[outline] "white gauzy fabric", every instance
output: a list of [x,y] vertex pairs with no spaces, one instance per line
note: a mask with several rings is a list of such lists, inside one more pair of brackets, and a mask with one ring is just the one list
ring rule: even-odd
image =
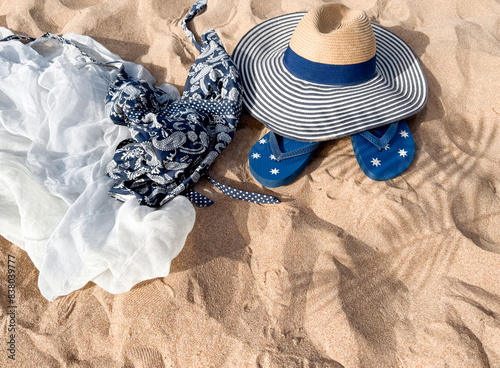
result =
[[[116,69],[86,62],[76,47],[51,39],[39,39],[28,44],[13,40],[0,43],[0,234],[26,251],[39,271],[39,289],[49,301],[83,287],[88,281],[92,281],[111,293],[125,292],[142,280],[165,276],[169,273],[171,260],[180,252],[195,222],[195,212],[192,204],[184,196],[179,196],[159,209],[139,205],[134,198],[122,204],[109,196],[108,191],[114,182],[105,175],[105,166],[110,161],[119,142],[130,137],[128,128],[114,124],[105,116],[104,99],[109,85],[116,74]],[[88,36],[68,34],[63,37],[72,41],[97,60],[104,62],[121,59]],[[123,61],[127,74],[155,83],[154,79],[142,66]],[[169,93],[172,99],[180,97],[174,86],[164,85],[163,89]],[[11,34],[9,30],[0,27],[0,39]]]

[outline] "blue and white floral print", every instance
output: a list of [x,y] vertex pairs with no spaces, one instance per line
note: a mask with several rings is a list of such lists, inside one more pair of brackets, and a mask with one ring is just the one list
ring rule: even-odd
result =
[[206,0],[198,0],[182,23],[188,36],[201,53],[191,67],[181,100],[171,100],[163,90],[154,87],[144,81],[131,78],[121,69],[106,98],[106,108],[110,117],[116,124],[127,125],[130,130],[132,138],[123,142],[117,149],[113,159],[107,166],[107,174],[117,182],[110,192],[114,197],[126,199],[132,194],[136,196],[141,204],[157,207],[162,205],[177,195],[186,191],[203,176],[207,174],[207,169],[233,138],[242,108],[242,86],[238,70],[224,48],[217,34],[211,30],[202,35],[202,46],[197,44],[193,34],[187,28],[186,23],[206,7]]

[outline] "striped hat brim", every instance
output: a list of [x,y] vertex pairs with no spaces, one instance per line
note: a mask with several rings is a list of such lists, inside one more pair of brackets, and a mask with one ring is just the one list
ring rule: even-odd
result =
[[244,104],[251,115],[260,121],[270,130],[285,137],[305,141],[318,141],[334,139],[389,124],[413,115],[423,108],[427,99],[427,85],[424,74],[416,56],[405,42],[389,31],[375,24],[372,25],[376,40],[376,76],[361,84],[346,86],[334,86],[311,83],[298,78],[291,74],[283,64],[283,56],[292,35],[299,21],[307,13],[303,12],[283,15],[268,20],[251,29],[239,42],[233,54],[233,58],[241,73],[244,90]]

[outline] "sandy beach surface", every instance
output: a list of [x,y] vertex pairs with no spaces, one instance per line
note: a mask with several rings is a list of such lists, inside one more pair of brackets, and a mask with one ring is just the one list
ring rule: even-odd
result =
[[[416,144],[415,160],[403,175],[385,182],[372,181],[363,174],[355,158],[350,137],[322,143],[304,172],[291,184],[274,189],[263,188],[249,172],[248,151],[267,131],[261,123],[244,112],[234,139],[211,168],[211,177],[234,188],[274,195],[283,201],[278,205],[259,205],[227,198],[205,179],[195,189],[216,201],[212,207],[196,209],[196,222],[180,254],[173,260],[169,276],[144,281],[125,294],[112,295],[91,282],[79,290],[48,303],[37,287],[38,271],[24,250],[1,238],[0,267],[1,338],[0,366],[30,367],[225,368],[233,367],[286,368],[500,367],[500,2],[493,0],[341,0],[347,6],[364,10],[372,20],[401,37],[419,57],[428,82],[429,96],[425,109],[407,120]],[[36,37],[48,31],[55,34],[76,33],[91,36],[111,51],[148,69],[159,84],[170,83],[182,91],[189,69],[198,54],[179,25],[193,3],[186,0],[4,0],[0,2],[0,25],[17,33]],[[286,13],[311,10],[320,0],[208,0],[208,8],[189,25],[197,36],[213,27],[230,54],[247,31],[264,20]],[[16,361],[8,360],[8,256],[16,258]]]

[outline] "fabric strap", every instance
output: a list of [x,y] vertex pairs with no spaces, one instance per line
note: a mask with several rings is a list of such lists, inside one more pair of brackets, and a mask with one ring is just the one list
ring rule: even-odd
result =
[[[262,204],[278,204],[282,202],[273,196],[250,192],[237,189],[231,187],[220,183],[208,176],[208,180],[224,194],[232,198],[233,198],[253,203]],[[206,207],[210,206],[215,203],[207,197],[193,190],[190,190],[185,193],[185,195],[195,206],[200,207]]]
[[214,204],[214,202],[207,197],[191,189],[185,193],[186,198],[187,198],[197,207],[206,207],[210,206]]
[[[95,58],[85,52],[75,43],[63,37],[52,34],[48,32],[39,37],[56,40],[63,44],[69,45],[77,49],[86,61],[86,62],[96,64],[102,66],[109,67],[122,68],[123,63],[119,61],[101,62],[97,61]],[[15,34],[6,37],[0,40],[0,42],[14,40],[23,40],[27,41],[32,42],[37,39],[32,37],[21,35]]]
[[210,177],[207,178],[224,194],[232,198],[238,199],[254,203],[263,204],[278,204],[282,202],[276,198],[272,196],[255,193],[241,190],[230,187],[223,184],[219,183]]
[[310,61],[297,54],[289,47],[285,51],[283,58],[283,62],[288,71],[298,78],[309,82],[326,85],[347,86],[362,83],[374,77],[376,73],[376,56],[364,62],[356,64],[342,65],[325,64]]
[[186,34],[191,41],[197,49],[201,52],[201,45],[199,45],[193,33],[189,30],[187,26],[187,22],[193,19],[193,18],[204,10],[206,6],[207,0],[197,0],[193,5],[190,11],[186,16],[181,23],[183,29]]

